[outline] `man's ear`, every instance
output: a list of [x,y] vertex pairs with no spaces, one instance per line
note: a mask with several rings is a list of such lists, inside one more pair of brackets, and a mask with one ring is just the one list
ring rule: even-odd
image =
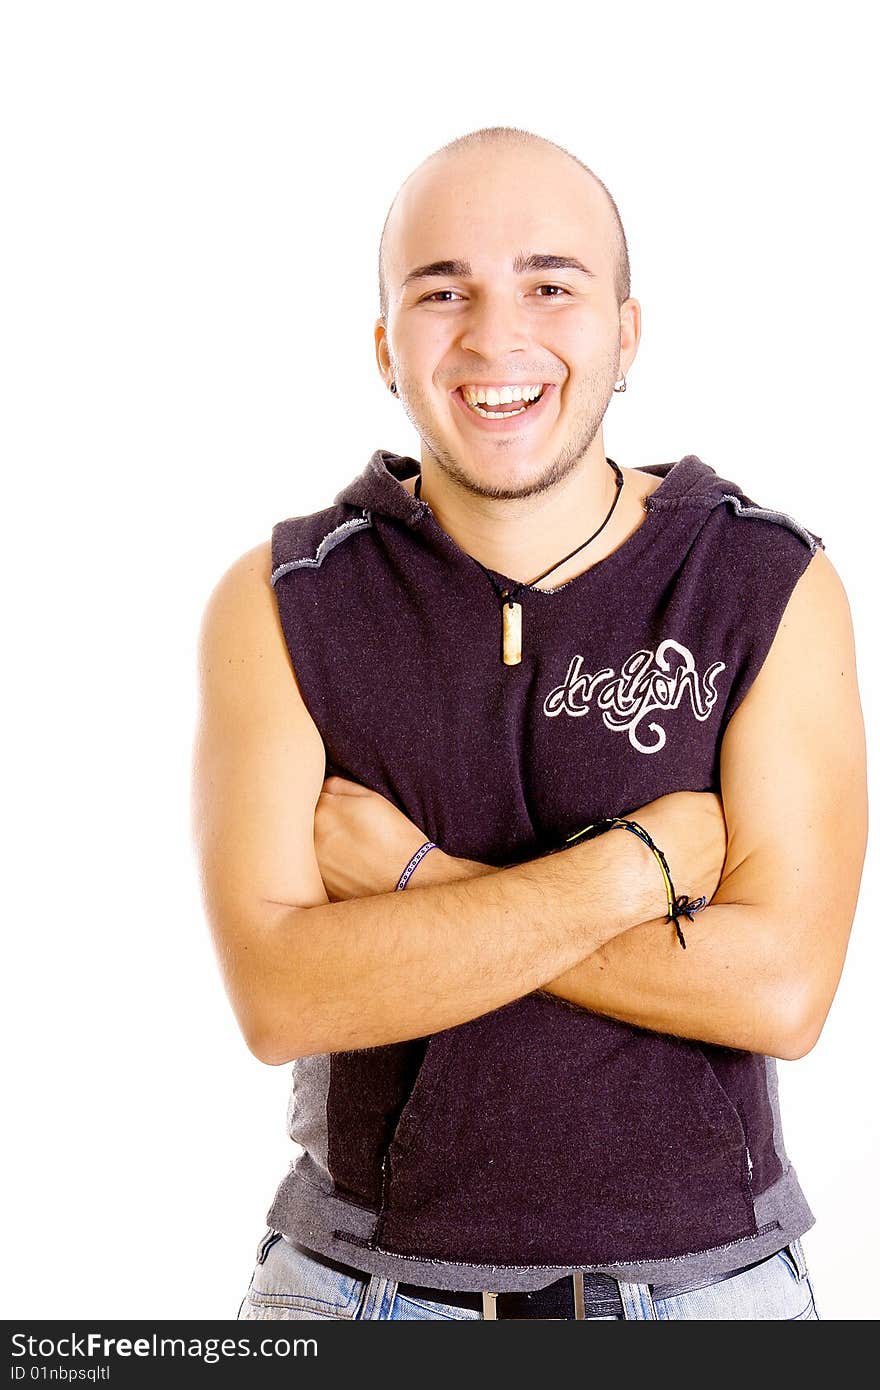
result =
[[386,388],[390,389],[394,376],[394,369],[392,364],[388,347],[387,329],[384,320],[380,317],[376,322],[374,328],[374,338],[377,363]]
[[620,331],[620,370],[625,377],[628,373],[637,353],[641,335],[641,305],[636,299],[628,298],[620,307],[619,315]]

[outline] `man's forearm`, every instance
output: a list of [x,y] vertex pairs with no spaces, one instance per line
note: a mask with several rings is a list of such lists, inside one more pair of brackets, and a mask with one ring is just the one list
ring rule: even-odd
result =
[[[623,931],[542,987],[543,991],[588,1010],[653,1031],[776,1056],[797,1055],[798,1049],[787,1046],[796,1028],[787,1016],[785,978],[779,967],[779,951],[773,933],[761,930],[760,909],[746,905],[718,902],[680,923],[688,945],[683,952],[671,923],[661,917]],[[474,861],[439,855],[431,865],[429,855],[418,869],[434,882],[479,878],[495,869]],[[569,861],[566,854],[558,856],[561,872],[565,873]],[[795,1018],[798,1000],[787,1001]]]
[[[234,957],[235,992],[250,999],[249,1045],[263,1060],[277,1065],[310,1053],[366,1048],[431,1034],[480,1016],[546,984],[628,928],[657,914],[663,885],[649,856],[631,835],[605,836],[551,856],[502,869],[466,868],[464,879],[453,860],[445,862],[451,882],[412,884],[406,891],[281,912],[271,924],[263,921]],[[428,855],[420,869],[440,851]]]
[[688,946],[683,952],[670,922],[661,920],[642,924],[623,933],[544,986],[545,991],[585,1008],[649,1030],[784,1058],[803,1055],[798,1038],[800,1003],[780,953],[777,939],[757,907],[733,903],[712,905],[695,915],[693,922],[680,921]]

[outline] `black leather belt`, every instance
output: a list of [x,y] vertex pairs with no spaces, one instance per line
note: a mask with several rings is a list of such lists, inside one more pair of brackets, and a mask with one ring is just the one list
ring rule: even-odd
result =
[[[607,1275],[592,1273],[577,1273],[564,1277],[538,1290],[489,1293],[443,1289],[401,1282],[396,1289],[401,1297],[467,1308],[481,1312],[484,1318],[511,1319],[529,1318],[569,1320],[588,1317],[625,1317],[617,1279]],[[655,1299],[674,1297],[722,1282],[754,1268],[775,1257],[775,1253],[745,1266],[702,1280],[650,1286]],[[369,1274],[296,1244],[303,1254],[337,1272],[360,1279],[369,1278]]]
[[[428,1289],[415,1285],[400,1283],[397,1292],[401,1296],[479,1310],[484,1318],[513,1319],[535,1318],[569,1320],[578,1317],[623,1317],[624,1312],[617,1281],[610,1277],[597,1274],[583,1274],[564,1277],[545,1287],[531,1292],[516,1291],[492,1293]],[[579,1284],[582,1278],[583,1296],[581,1301]]]

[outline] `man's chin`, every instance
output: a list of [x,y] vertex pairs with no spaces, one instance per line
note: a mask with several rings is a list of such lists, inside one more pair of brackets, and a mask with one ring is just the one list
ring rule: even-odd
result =
[[528,497],[545,490],[554,480],[556,469],[552,461],[530,459],[517,464],[508,459],[488,461],[463,458],[453,453],[439,454],[432,452],[432,457],[442,472],[471,495],[498,500],[512,500]]

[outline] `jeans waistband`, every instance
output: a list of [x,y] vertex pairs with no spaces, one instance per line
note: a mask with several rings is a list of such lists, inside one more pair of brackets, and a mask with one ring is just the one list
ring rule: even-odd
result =
[[[619,1283],[613,1276],[593,1273],[577,1273],[557,1280],[541,1289],[529,1292],[456,1291],[400,1282],[396,1291],[403,1297],[478,1310],[490,1318],[553,1318],[568,1319],[585,1316],[624,1316]],[[673,1297],[717,1284],[753,1269],[774,1258],[778,1251],[746,1265],[700,1280],[693,1280],[651,1286],[653,1296],[659,1299]],[[369,1279],[368,1273],[292,1242],[307,1257],[350,1278]]]

